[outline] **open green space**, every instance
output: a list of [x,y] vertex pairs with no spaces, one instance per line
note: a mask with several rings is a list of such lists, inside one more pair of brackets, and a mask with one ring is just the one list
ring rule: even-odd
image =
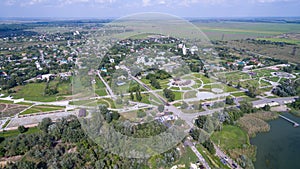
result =
[[245,92],[239,92],[235,93],[233,93],[230,95],[237,97],[246,96]]
[[296,45],[300,44],[300,40],[291,39],[281,38],[257,38],[257,40],[264,40],[274,42],[282,42],[291,44],[295,44]]
[[97,77],[98,78],[95,78],[96,83],[95,86],[95,93],[99,96],[103,96],[107,95],[106,88],[106,87],[102,81]]
[[269,69],[258,69],[260,70],[256,70],[252,71],[255,72],[254,78],[255,77],[268,77],[272,76],[271,73],[276,71]]
[[[6,138],[10,137],[14,137],[20,134],[21,133],[17,130],[11,130],[7,131],[4,131],[0,133],[0,136]],[[22,134],[30,134],[35,133],[41,131],[36,127],[31,127],[33,128],[28,128],[28,130],[24,133]]]
[[64,97],[58,97],[57,95],[53,95],[49,96],[44,94],[44,91],[46,86],[46,82],[41,82],[43,83],[29,83],[23,86],[19,86],[13,89],[17,92],[12,94],[12,96],[15,98],[23,98],[26,100],[38,101],[47,102],[55,101],[64,99],[62,98]]
[[243,146],[243,144],[249,144],[249,139],[247,134],[240,128],[236,126],[226,125],[224,125],[221,131],[215,132],[213,134],[211,138],[214,143],[218,145],[222,148],[226,150],[237,148],[239,148]]
[[9,104],[13,104],[13,101],[5,100],[0,100],[0,103]]
[[184,149],[184,151],[182,155],[181,154],[180,159],[174,164],[184,164],[187,169],[188,167],[189,169],[190,163],[195,163],[199,160],[197,156],[195,154],[191,149],[189,146],[186,146]]
[[53,111],[60,110],[64,109],[66,107],[58,106],[51,106],[41,105],[37,105],[39,106],[34,106],[29,109],[24,111],[25,112],[20,113],[20,115],[24,115],[37,113],[44,112],[49,112]]
[[264,37],[269,36],[281,34],[291,32],[300,32],[300,25],[298,24],[275,23],[270,23],[238,22],[230,21],[228,22],[217,22],[199,23],[195,22],[194,24],[196,24],[210,39],[217,39],[219,40],[223,38],[225,40],[241,39],[250,38]]

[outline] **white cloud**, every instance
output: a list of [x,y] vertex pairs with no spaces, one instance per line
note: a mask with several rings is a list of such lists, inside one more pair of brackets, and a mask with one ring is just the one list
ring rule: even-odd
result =
[[145,6],[150,6],[151,4],[150,5],[150,0],[142,0],[142,5]]

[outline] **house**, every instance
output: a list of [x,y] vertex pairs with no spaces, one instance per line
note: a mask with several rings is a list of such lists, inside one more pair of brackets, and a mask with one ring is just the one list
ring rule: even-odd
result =
[[112,58],[108,61],[110,61],[110,63],[114,63],[116,61]]
[[116,84],[117,86],[121,86],[126,84],[126,83],[122,81],[118,81]]
[[116,79],[121,80],[126,80],[127,78],[123,75],[120,76]]
[[107,69],[104,67],[102,67],[101,70],[103,72],[107,72]]

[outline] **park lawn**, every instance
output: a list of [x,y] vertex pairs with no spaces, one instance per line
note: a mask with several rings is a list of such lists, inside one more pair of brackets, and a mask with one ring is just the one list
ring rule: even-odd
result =
[[31,83],[27,84],[24,86],[18,86],[13,89],[16,90],[16,93],[13,93],[12,96],[17,99],[19,98],[23,98],[26,100],[38,101],[45,102],[50,102],[60,100],[64,98],[60,97],[55,96],[57,95],[49,96],[44,95],[44,90],[46,86],[46,82],[41,82],[43,83]]
[[66,107],[58,106],[51,106],[37,105],[39,106],[34,106],[27,110],[21,113],[20,115],[32,114],[37,113],[43,112],[47,112],[59,110],[62,110]]
[[107,95],[106,88],[104,84],[100,79],[98,76],[97,78],[95,78],[96,83],[95,86],[95,93],[99,96],[103,96]]
[[245,73],[238,71],[240,72],[230,72],[225,74],[225,76],[228,82],[229,81],[238,81],[242,79],[248,79],[251,77],[246,73]]
[[72,93],[72,89],[71,82],[67,82],[59,83],[59,80],[53,80],[49,82],[49,86],[52,87],[53,87],[57,86],[58,94],[56,95],[71,95]]
[[213,134],[211,138],[214,143],[218,145],[222,148],[226,150],[234,149],[236,148],[240,148],[245,144],[249,144],[249,138],[245,131],[244,131],[240,128],[236,126],[228,125],[224,125],[221,131],[215,132]]
[[274,76],[270,77],[266,78],[266,79],[274,82],[279,82],[277,81],[281,78]]
[[245,92],[241,91],[243,92],[232,93],[231,95],[237,97],[242,97],[246,96]]
[[226,88],[224,92],[234,92],[239,90],[235,88],[230,86],[226,86],[225,88]]
[[181,100],[182,98],[182,92],[178,92],[174,91],[173,93],[175,94],[175,100]]
[[59,93],[57,94],[61,96],[62,95],[71,95],[72,93],[72,84],[70,83],[65,82],[63,83],[58,84],[58,85],[57,89]]
[[271,85],[270,83],[263,80],[261,80],[260,83],[260,87],[268,86],[272,86]]
[[267,69],[260,69],[258,70],[254,70],[255,74],[256,73],[255,77],[268,77],[272,76],[271,73],[274,72],[275,72],[275,70]]
[[256,79],[250,79],[252,80],[241,81],[240,84],[243,88],[247,88],[251,86],[257,87],[258,89],[259,85],[258,80]]
[[191,149],[189,146],[186,146],[184,149],[183,153],[182,154],[177,162],[174,163],[178,165],[180,164],[184,164],[186,168],[189,168],[190,164],[191,163],[195,163],[200,160],[198,158],[195,154]]
[[196,96],[197,92],[195,91],[189,91],[184,93],[183,94],[183,98],[185,99],[194,98],[198,97]]
[[[14,137],[20,134],[21,133],[17,130],[10,130],[8,131],[4,131],[0,133],[0,136],[5,138]],[[22,134],[30,134],[40,132],[40,131],[41,130],[36,127],[31,127],[33,128],[28,128],[28,130],[24,133]]]
[[203,88],[206,89],[211,89],[212,87],[212,85],[204,85]]
[[20,105],[25,105],[29,106],[33,105],[33,103],[21,102],[17,102],[19,103],[14,103]]
[[180,90],[180,88],[178,87],[172,87],[169,89],[174,90]]
[[178,103],[174,103],[173,106],[178,107],[182,105],[182,102],[176,102]]
[[0,103],[9,104],[13,104],[13,101],[5,100],[0,100]]

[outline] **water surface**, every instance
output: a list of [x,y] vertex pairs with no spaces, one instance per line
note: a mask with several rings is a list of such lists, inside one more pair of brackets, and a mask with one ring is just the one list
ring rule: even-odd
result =
[[[251,144],[256,145],[257,147],[257,152],[256,161],[254,164],[256,169],[300,169],[300,127],[294,128],[293,124],[281,118],[269,122],[271,128],[269,133],[259,133],[255,138],[251,139]],[[287,113],[283,113],[283,115],[299,123],[300,123],[300,118]]]

